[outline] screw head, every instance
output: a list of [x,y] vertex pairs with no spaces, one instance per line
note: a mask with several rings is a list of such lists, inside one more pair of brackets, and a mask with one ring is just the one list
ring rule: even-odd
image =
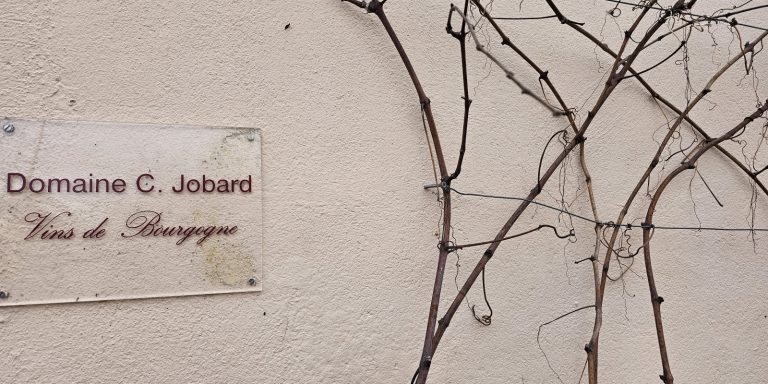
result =
[[9,293],[5,291],[0,291],[0,299],[5,299],[9,297]]
[[15,126],[9,122],[6,122],[3,126],[3,131],[7,133],[11,133],[15,130]]
[[252,286],[255,286],[257,283],[257,279],[253,277],[252,277],[248,279],[247,283]]

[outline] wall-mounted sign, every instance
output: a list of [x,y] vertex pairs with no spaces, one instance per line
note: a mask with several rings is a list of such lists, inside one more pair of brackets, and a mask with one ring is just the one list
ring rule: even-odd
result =
[[0,135],[0,306],[180,296],[237,292],[260,291],[262,282],[262,226],[261,139],[259,130],[246,128],[194,127],[81,122],[6,120]]

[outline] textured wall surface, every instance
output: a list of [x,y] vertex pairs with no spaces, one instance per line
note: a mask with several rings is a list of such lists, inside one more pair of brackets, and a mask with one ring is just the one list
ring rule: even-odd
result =
[[[0,6],[0,117],[253,127],[263,129],[264,274],[263,293],[0,309],[0,383],[403,383],[409,380],[419,358],[434,273],[440,207],[434,194],[421,188],[434,179],[416,95],[393,46],[376,18],[339,1],[35,1],[4,0]],[[593,240],[589,223],[574,222],[580,240],[573,244],[543,232],[503,244],[487,268],[487,287],[494,310],[493,325],[484,328],[462,306],[433,360],[432,383],[577,383],[592,325],[592,312],[586,310],[543,328],[537,345],[538,325],[593,301],[591,268],[573,261],[588,257]],[[768,239],[758,233],[755,245],[744,232],[657,231],[654,237],[656,279],[665,301],[664,316],[673,370],[678,383],[763,383],[768,375]],[[566,125],[526,97],[478,52],[468,50],[473,107],[464,175],[453,185],[461,191],[523,196],[534,186],[540,152],[550,135]],[[632,187],[652,157],[671,111],[659,108],[636,82],[626,81],[587,133],[589,160],[603,220],[614,220]],[[458,43],[444,31],[449,2],[436,0],[413,2],[391,0],[386,9],[431,99],[449,163],[458,154],[462,109]],[[604,383],[653,383],[661,372],[643,263],[638,259],[622,281],[608,283],[601,347],[600,373]],[[586,116],[611,62],[605,54],[552,19],[537,22],[506,22],[510,37],[546,69],[568,103]],[[658,224],[747,227],[752,189],[746,177],[713,153],[701,159],[701,172],[726,208],[719,207],[698,177],[682,176],[659,204]],[[740,69],[723,77],[692,116],[712,133],[726,131],[755,109],[755,79]],[[453,218],[458,242],[490,240],[516,204],[458,196]],[[696,92],[740,44],[725,27],[691,37],[691,85]],[[606,2],[561,0],[563,11],[615,48],[634,13],[627,8],[620,19],[605,18]],[[684,105],[685,78],[681,64],[671,60],[648,74],[649,81],[678,105]],[[456,291],[454,276],[461,282],[482,252],[466,250],[448,260],[443,309]],[[527,85],[537,88],[536,74],[486,31],[481,36]],[[581,177],[577,161],[569,161],[566,184],[573,211],[589,214],[588,201],[573,181]],[[497,15],[550,15],[541,2],[496,2]],[[521,230],[559,218],[545,209],[531,209],[515,228]],[[646,68],[678,46],[671,37],[635,65]],[[756,226],[768,227],[766,199],[758,198]],[[559,183],[555,179],[540,200],[557,204]],[[486,314],[479,288],[469,294],[469,304]],[[629,216],[640,218],[649,199],[643,194]],[[691,143],[690,129],[686,126],[678,146]],[[703,12],[732,2],[712,1]],[[757,92],[764,100],[768,87],[759,82]],[[744,40],[756,34],[744,29]]]

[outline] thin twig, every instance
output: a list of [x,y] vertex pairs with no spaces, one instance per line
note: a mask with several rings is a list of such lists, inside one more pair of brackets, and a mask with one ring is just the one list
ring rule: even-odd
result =
[[[510,70],[494,55],[482,44],[476,34],[474,25],[468,20],[467,16],[462,13],[456,6],[452,4],[451,7],[454,12],[458,13],[469,26],[468,30],[476,45],[476,49],[482,53],[504,72],[507,78],[511,80],[521,90],[522,94],[529,96],[548,109],[555,115],[567,114],[567,112],[558,109],[532,91],[515,77],[514,73]],[[477,2],[473,2],[477,7]]]

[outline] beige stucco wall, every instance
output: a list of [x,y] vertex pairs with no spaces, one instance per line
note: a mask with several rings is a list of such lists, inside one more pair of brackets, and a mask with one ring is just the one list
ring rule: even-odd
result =
[[[409,380],[419,357],[434,272],[439,208],[434,195],[421,189],[433,176],[415,93],[390,42],[376,18],[340,1],[293,2],[3,1],[0,5],[0,115],[26,118],[257,127],[263,134],[264,291],[251,294],[0,309],[0,383],[304,383],[403,383]],[[678,383],[764,383],[768,374],[768,241],[761,233],[754,248],[746,233],[658,232],[655,237],[657,280],[665,300],[664,315],[673,369]],[[538,325],[593,300],[591,268],[573,261],[589,256],[590,225],[576,222],[580,242],[569,244],[542,232],[502,246],[488,267],[488,288],[495,315],[491,327],[479,326],[465,307],[458,312],[435,358],[431,380],[436,383],[557,383],[536,341]],[[520,94],[501,74],[472,49],[469,68],[475,101],[465,171],[455,185],[461,191],[523,196],[534,184],[538,156],[548,137],[566,125]],[[664,124],[664,114],[636,84],[627,82],[587,134],[590,160],[603,219],[612,219],[655,150],[649,134]],[[388,12],[430,96],[449,160],[456,159],[461,117],[461,87],[457,43],[444,32],[448,1],[392,1]],[[601,348],[601,376],[604,383],[653,383],[661,371],[642,261],[638,259],[623,283],[609,283]],[[571,105],[583,105],[602,82],[598,67],[610,65],[606,57],[561,25],[551,20],[538,24],[508,23],[511,37],[546,69]],[[702,172],[727,208],[718,208],[700,181],[686,176],[672,186],[657,215],[659,223],[695,225],[692,196],[703,225],[746,226],[751,189],[746,179],[713,154],[702,159]],[[541,345],[563,382],[577,382],[592,324],[591,312],[585,311],[542,330]],[[755,108],[751,79],[736,72],[723,78],[708,102],[692,115],[712,132],[724,132]],[[454,226],[460,242],[489,240],[513,208],[514,203],[457,197]],[[714,48],[709,34],[692,39],[693,85],[697,90],[728,53],[730,34],[721,30]],[[564,10],[615,47],[618,27],[603,17],[604,2],[562,1]],[[649,77],[680,106],[684,84],[680,68],[670,61]],[[534,74],[492,38],[494,49],[529,85],[536,85]],[[555,222],[556,216],[542,209],[529,212],[516,228],[527,229],[541,222]],[[456,258],[451,256],[446,274],[446,301],[455,293]],[[460,278],[481,253],[462,251]],[[544,5],[525,2],[522,10],[531,15],[549,14]],[[765,198],[760,198],[757,225],[768,226]],[[518,2],[496,5],[497,12],[512,14]],[[478,289],[471,291],[470,302],[484,309]],[[588,214],[587,201],[582,195],[573,208]],[[552,184],[543,201],[554,202],[558,184]],[[570,163],[570,179],[579,177],[577,163]],[[763,82],[757,88],[764,99],[768,89]],[[670,41],[659,54],[678,44]]]

